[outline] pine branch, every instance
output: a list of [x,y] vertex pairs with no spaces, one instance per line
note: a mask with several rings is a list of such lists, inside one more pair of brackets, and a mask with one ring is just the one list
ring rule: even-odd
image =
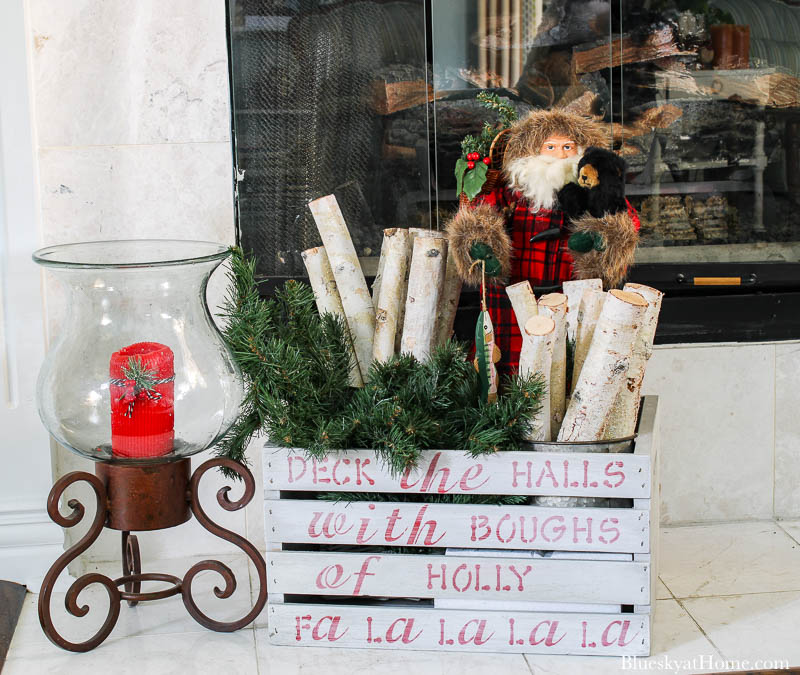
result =
[[512,123],[518,119],[518,114],[515,108],[507,101],[501,99],[497,93],[481,92],[477,94],[477,98],[484,107],[495,111],[500,119],[503,128],[508,128]]
[[346,325],[341,317],[318,314],[312,290],[307,284],[289,281],[269,300],[260,297],[255,276],[255,261],[235,248],[229,275],[229,289],[223,309],[227,322],[225,337],[245,378],[246,394],[237,421],[218,446],[218,454],[246,463],[245,452],[251,439],[264,432],[275,445],[303,448],[317,459],[344,448],[374,449],[389,472],[396,475],[418,464],[422,450],[446,448],[466,450],[474,455],[518,448],[545,390],[541,378],[509,381],[495,405],[480,402],[478,376],[467,357],[467,347],[451,340],[435,350],[425,364],[406,354],[372,365],[363,388],[355,389],[348,385],[352,363]]

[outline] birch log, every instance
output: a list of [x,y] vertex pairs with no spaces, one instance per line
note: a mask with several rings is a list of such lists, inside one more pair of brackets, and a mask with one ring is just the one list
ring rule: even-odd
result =
[[405,310],[401,347],[401,352],[410,353],[421,361],[427,361],[434,343],[436,319],[438,309],[440,290],[443,284],[447,245],[446,238],[422,237],[417,236],[414,240]]
[[523,344],[520,356],[519,367],[519,376],[527,376],[538,371],[543,376],[547,389],[543,397],[541,411],[532,419],[529,431],[526,435],[526,440],[535,441],[551,441],[551,420],[549,390],[550,386],[550,378],[553,350],[556,334],[556,324],[552,318],[545,316],[533,316],[526,323],[522,332],[523,338]]
[[567,310],[567,336],[569,340],[575,340],[577,332],[577,318],[580,306],[582,296],[586,290],[591,289],[601,292],[603,291],[602,279],[583,279],[581,280],[572,280],[563,282],[563,291],[567,298],[568,309]]
[[[324,247],[315,247],[303,251],[301,255],[309,277],[309,281],[314,293],[316,305],[320,314],[329,313],[342,317],[346,322],[346,317],[333,273],[326,251]],[[353,343],[348,331],[348,338],[350,342],[352,367],[350,373],[350,385],[357,387],[363,386],[363,381],[353,347]]]
[[[372,286],[372,295],[373,305],[377,308],[378,301],[380,292],[380,288],[383,275],[383,270],[385,265],[386,245],[387,244],[386,237],[386,232],[389,230],[384,230],[384,232],[376,274]],[[393,230],[396,228],[389,228]]]
[[561,293],[553,293],[541,296],[539,300],[538,307],[540,315],[549,316],[555,323],[555,334],[549,386],[550,400],[551,430],[552,435],[556,435],[560,428],[565,413],[566,403],[566,324],[567,296]]
[[401,352],[402,329],[405,318],[405,313],[406,297],[408,290],[408,283],[412,260],[414,241],[418,236],[445,237],[444,233],[426,228],[408,228],[407,249],[407,264],[403,290],[401,296],[401,305],[398,320],[398,329],[396,333],[396,339],[395,350]]
[[325,248],[321,246],[308,249],[302,252],[301,256],[309,276],[309,281],[313,291],[317,308],[320,314],[327,313],[335,314],[344,318],[344,310],[330,263]]
[[395,353],[396,333],[402,330],[402,325],[398,321],[401,306],[405,304],[405,295],[408,258],[407,253],[408,230],[399,228],[385,229],[382,250],[382,258],[385,262],[381,273],[384,283],[380,284],[376,307],[376,321],[373,348],[373,360],[382,362],[387,360]]
[[640,402],[640,394],[647,364],[652,352],[652,348],[663,296],[661,291],[641,284],[627,283],[622,290],[637,293],[647,301],[648,305],[635,343],[626,377],[615,401],[604,435],[607,439],[631,436],[635,431]]
[[585,290],[581,298],[579,309],[576,317],[577,331],[575,339],[575,347],[573,361],[573,369],[570,395],[574,390],[591,344],[597,322],[599,317],[606,297],[606,293],[592,289]]
[[558,441],[591,441],[603,439],[605,427],[628,368],[636,339],[648,306],[647,301],[638,294],[614,289],[609,291],[596,327],[592,343],[558,435]]
[[357,361],[363,381],[371,362],[375,322],[374,307],[365,278],[343,216],[334,195],[329,195],[310,202],[309,206],[324,244],[338,289],[354,346]]
[[444,282],[437,321],[436,334],[436,344],[441,345],[452,337],[455,318],[460,298],[463,282],[456,268],[453,250],[448,241],[448,248]]
[[529,281],[525,280],[506,287],[506,292],[510,300],[520,331],[523,336],[528,320],[538,314],[537,302]]

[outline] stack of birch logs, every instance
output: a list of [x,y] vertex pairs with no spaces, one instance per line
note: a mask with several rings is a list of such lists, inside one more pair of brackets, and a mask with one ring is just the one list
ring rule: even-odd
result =
[[[564,293],[551,293],[536,299],[528,281],[506,287],[524,340],[518,369],[523,376],[538,371],[544,376],[549,391],[541,411],[532,424],[529,441],[590,441],[626,437],[634,434],[644,373],[650,355],[663,293],[640,284],[626,284],[623,290],[603,292],[601,279],[563,282]],[[345,318],[353,350],[352,385],[363,386],[371,361],[385,361],[398,352],[407,353],[426,361],[433,348],[451,337],[462,284],[449,251],[444,233],[418,228],[385,229],[376,278],[370,293],[345,221],[334,195],[325,196],[308,204],[324,245],[306,250],[302,254],[320,313],[332,313]],[[566,391],[567,340],[575,340],[572,392]]]
[[[663,295],[660,291],[640,284],[628,283],[622,289],[603,293],[601,279],[563,282],[564,293],[552,293],[536,299],[527,281],[508,286],[507,291],[523,337],[519,368],[521,375],[539,372],[545,377],[549,394],[540,413],[532,422],[529,441],[591,441],[629,437],[634,433],[638,416],[641,388],[647,362],[650,356]],[[566,348],[568,339],[575,342],[571,392],[566,391]]]
[[451,337],[462,284],[448,250],[448,243],[444,233],[420,228],[391,228],[385,229],[377,273],[370,293],[344,218],[334,194],[310,202],[309,207],[324,245],[306,250],[302,255],[320,313],[332,313],[345,318],[353,350],[352,386],[363,386],[371,361],[385,361],[398,352],[410,353],[421,360],[427,360],[433,348]]

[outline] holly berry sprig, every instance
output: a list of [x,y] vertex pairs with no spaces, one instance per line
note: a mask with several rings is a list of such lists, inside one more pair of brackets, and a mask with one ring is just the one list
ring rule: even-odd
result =
[[465,193],[470,201],[474,199],[481,190],[486,180],[487,173],[492,161],[489,154],[492,143],[499,132],[508,127],[516,120],[517,116],[516,112],[510,104],[500,99],[498,95],[485,92],[481,92],[476,96],[483,106],[497,113],[499,120],[495,125],[485,122],[478,136],[469,135],[465,136],[461,144],[462,154],[455,164],[455,174],[457,185],[457,194]]
[[117,401],[127,404],[124,416],[130,418],[132,417],[136,400],[145,397],[153,401],[158,401],[162,398],[162,394],[156,390],[156,386],[170,382],[174,380],[174,375],[166,378],[157,378],[156,370],[148,369],[144,366],[140,357],[129,357],[127,365],[122,367],[122,378],[115,378],[110,380],[110,384],[123,388]]
[[477,161],[481,161],[487,166],[491,166],[492,161],[490,157],[481,157],[480,153],[476,152],[466,154],[467,165],[467,169],[470,170],[474,169]]

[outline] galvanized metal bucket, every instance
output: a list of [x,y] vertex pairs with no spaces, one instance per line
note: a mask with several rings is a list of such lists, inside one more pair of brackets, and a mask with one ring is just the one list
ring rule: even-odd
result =
[[[521,449],[536,452],[567,453],[633,453],[635,435],[617,439],[582,442],[526,442],[521,444]],[[613,499],[597,497],[537,496],[532,498],[532,503],[541,506],[568,507],[618,507],[629,506],[629,500]]]

